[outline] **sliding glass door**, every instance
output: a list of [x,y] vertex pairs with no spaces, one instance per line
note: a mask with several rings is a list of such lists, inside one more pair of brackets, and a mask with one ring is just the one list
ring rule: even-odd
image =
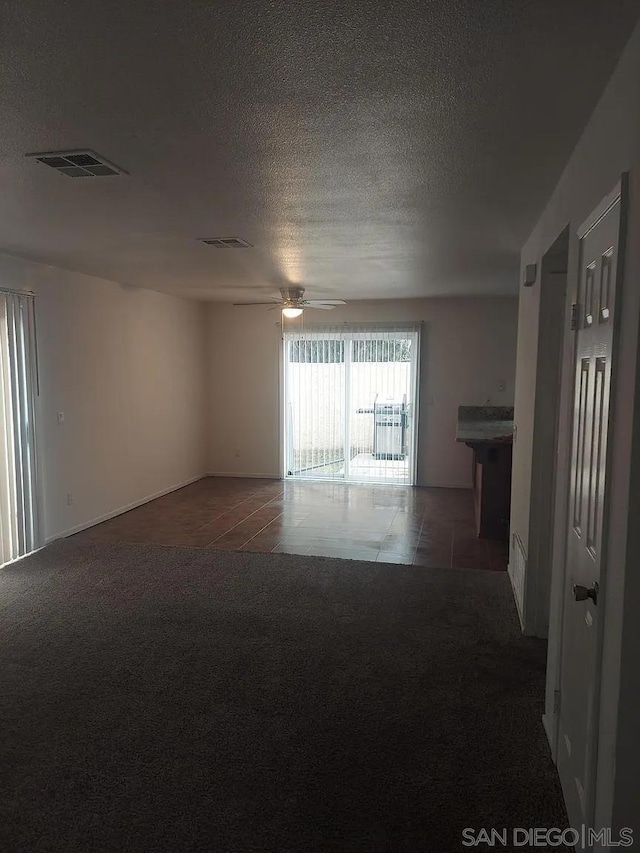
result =
[[285,476],[304,479],[339,479],[353,482],[411,484],[415,482],[415,435],[419,338],[419,326],[374,327],[315,327],[284,331],[285,428],[284,444]]
[[39,508],[36,453],[35,398],[38,392],[35,341],[35,316],[33,295],[0,291],[0,561],[1,565],[34,550],[42,544]]

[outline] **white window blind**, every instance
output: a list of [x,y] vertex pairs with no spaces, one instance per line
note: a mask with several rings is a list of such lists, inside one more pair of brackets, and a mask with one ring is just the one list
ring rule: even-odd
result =
[[38,389],[34,296],[0,290],[0,565],[38,549],[42,543],[38,493],[38,480],[36,452],[35,401]]
[[341,480],[368,483],[411,484],[415,483],[415,428],[417,405],[417,382],[420,326],[415,324],[305,326],[301,323],[287,323],[283,328],[285,384],[285,475],[292,478]]

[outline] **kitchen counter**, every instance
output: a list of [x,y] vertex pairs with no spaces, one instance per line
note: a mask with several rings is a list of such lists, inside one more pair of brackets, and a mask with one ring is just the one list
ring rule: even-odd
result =
[[456,441],[467,443],[482,443],[498,441],[512,440],[513,436],[513,420],[509,421],[485,421],[458,423],[456,434]]
[[458,411],[458,417],[456,431],[456,441],[467,443],[505,442],[512,439],[514,427],[513,414],[513,407],[496,407],[486,406],[482,407],[466,406],[459,406]]
[[507,540],[509,535],[512,448],[514,427],[512,407],[487,407],[459,406],[455,441],[466,443],[473,451],[473,464],[472,473],[477,535],[482,538]]

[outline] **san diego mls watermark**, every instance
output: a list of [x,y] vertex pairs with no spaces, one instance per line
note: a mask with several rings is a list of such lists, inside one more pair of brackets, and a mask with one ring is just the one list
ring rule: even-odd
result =
[[527,847],[553,848],[563,846],[589,850],[597,843],[606,849],[631,847],[633,843],[633,829],[623,828],[615,834],[610,828],[596,829],[582,825],[579,829],[575,828],[557,828],[529,827],[529,828],[518,827],[510,829],[486,828],[477,829],[469,828],[462,829],[462,846],[467,847],[476,847],[480,845],[492,847]]

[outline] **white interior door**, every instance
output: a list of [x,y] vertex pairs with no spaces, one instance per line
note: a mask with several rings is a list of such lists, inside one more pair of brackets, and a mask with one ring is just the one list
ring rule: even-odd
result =
[[607,446],[614,324],[615,292],[619,260],[618,256],[621,204],[619,196],[608,205],[603,205],[603,215],[594,214],[591,225],[581,237],[578,300],[575,318],[576,336],[574,404],[567,545],[566,583],[564,598],[560,697],[558,766],[571,821],[589,824],[591,819],[597,742],[597,714],[599,694],[599,649],[602,613],[601,597],[606,547]]

